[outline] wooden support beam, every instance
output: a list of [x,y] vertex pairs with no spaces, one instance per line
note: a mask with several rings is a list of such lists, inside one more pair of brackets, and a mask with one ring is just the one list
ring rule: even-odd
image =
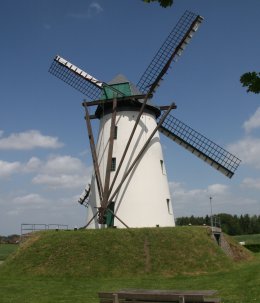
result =
[[[100,105],[106,103],[106,104],[111,103],[113,103],[114,98],[110,98],[112,99],[99,100],[91,101],[83,101],[82,105],[85,106],[93,106]],[[131,96],[127,96],[119,97],[117,99],[118,102],[126,100],[131,100],[138,101],[139,99],[143,99],[147,96],[145,95],[135,95]],[[148,97],[149,98],[153,97],[152,96],[151,93]]]
[[82,229],[84,229],[88,227],[98,214],[98,210],[88,222],[85,226],[82,227]]
[[89,116],[90,120],[99,118],[95,115],[91,115]]
[[110,181],[111,172],[112,158],[114,141],[114,137],[116,120],[117,98],[114,98],[113,103],[113,107],[111,120],[110,133],[108,150],[107,163],[106,168],[106,172],[104,185],[104,189],[103,200],[101,203],[101,207],[105,208],[107,204],[108,200],[108,193]]
[[90,145],[93,163],[96,179],[99,195],[100,201],[104,200],[103,199],[103,189],[100,174],[98,163],[98,161],[96,151],[94,140],[94,138],[91,124],[88,110],[86,106],[84,106],[86,115],[85,116],[87,126],[88,134]]
[[[159,109],[162,110],[168,110],[169,106],[169,105],[165,106],[159,106]],[[177,108],[176,103],[172,108],[172,109],[176,109]]]
[[113,211],[108,208],[107,207],[107,211],[108,211],[113,214],[113,216],[117,218],[126,228],[129,228],[129,226],[116,215]]

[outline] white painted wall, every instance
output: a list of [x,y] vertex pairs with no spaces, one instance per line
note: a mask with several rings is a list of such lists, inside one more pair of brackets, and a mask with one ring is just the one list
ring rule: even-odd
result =
[[[115,214],[130,227],[155,227],[156,225],[163,226],[175,226],[171,200],[168,183],[158,131],[154,136],[147,149],[142,156],[133,170],[125,181],[118,194],[115,198]],[[119,174],[113,190],[115,190],[121,179],[124,173],[135,158],[156,126],[156,119],[152,114],[144,113],[141,118],[132,141],[123,165]],[[138,114],[138,111],[119,111],[116,117],[116,124],[118,128],[117,137],[114,141],[113,155],[116,159],[117,168]],[[108,142],[110,134],[111,114],[106,114],[100,121],[100,128],[97,149],[102,184],[104,184],[106,168],[106,162],[108,150]],[[100,204],[95,178],[93,176],[92,180],[87,219],[87,223],[93,216]],[[95,219],[89,226],[89,228],[101,228]],[[125,226],[115,218],[114,225],[121,228]],[[111,183],[116,172],[111,172],[110,183]]]

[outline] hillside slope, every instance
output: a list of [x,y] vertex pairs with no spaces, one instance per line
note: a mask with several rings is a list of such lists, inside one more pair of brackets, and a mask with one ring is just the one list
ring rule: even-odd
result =
[[[233,260],[226,256],[223,252],[211,238],[207,228],[191,226],[193,227],[159,228],[121,229],[87,230],[77,231],[57,231],[37,232],[19,247],[17,252],[6,261],[1,270],[14,274],[29,274],[55,276],[96,277],[125,277],[149,275],[148,274],[170,276],[177,274],[188,274],[195,275],[203,273],[220,271],[230,269],[234,264]],[[251,256],[246,252],[244,259]]]

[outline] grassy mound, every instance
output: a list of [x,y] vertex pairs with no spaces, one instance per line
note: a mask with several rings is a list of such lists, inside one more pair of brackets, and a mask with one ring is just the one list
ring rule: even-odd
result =
[[1,270],[14,274],[26,274],[62,277],[124,277],[133,277],[151,275],[172,276],[178,274],[199,275],[197,274],[229,270],[233,267],[234,263],[212,240],[206,227],[190,227],[160,228],[122,229],[114,229],[71,231],[57,231],[37,232],[19,247],[16,253],[11,256],[2,266]]

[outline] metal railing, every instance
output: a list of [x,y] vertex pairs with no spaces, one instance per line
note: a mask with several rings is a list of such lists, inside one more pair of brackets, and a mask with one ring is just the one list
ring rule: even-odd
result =
[[36,231],[55,230],[68,230],[68,225],[60,224],[40,224],[28,223],[25,223],[21,224],[21,240],[22,240],[26,237],[27,237],[32,233]]

